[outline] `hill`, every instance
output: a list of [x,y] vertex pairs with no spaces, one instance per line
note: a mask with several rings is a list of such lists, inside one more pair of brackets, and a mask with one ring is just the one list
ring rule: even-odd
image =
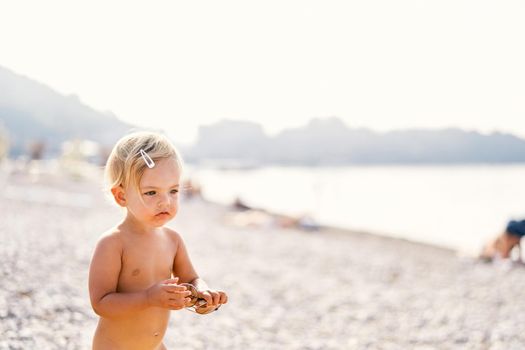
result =
[[[350,128],[337,117],[312,120],[302,127],[287,129],[274,136],[266,135],[261,125],[251,122],[227,120],[200,127],[195,145],[182,147],[185,159],[191,162],[209,162],[247,166],[274,164],[317,165],[431,163],[496,163],[525,162],[525,140],[510,134],[495,132],[489,135],[454,128],[438,130],[411,129],[381,133],[366,129]],[[62,141],[74,139],[85,139],[94,141],[106,148],[111,147],[117,139],[134,127],[118,119],[113,113],[97,111],[81,102],[76,95],[65,96],[38,82],[0,67],[0,135],[7,131],[10,141],[10,155],[15,157],[27,153],[29,144],[40,141],[45,147],[45,156],[52,157],[59,154]]]
[[33,142],[42,142],[45,146],[45,154],[50,157],[59,153],[61,144],[65,140],[77,138],[92,140],[104,146],[111,146],[119,137],[134,126],[121,121],[114,115],[108,112],[99,112],[81,102],[77,95],[64,96],[45,85],[20,75],[0,66],[0,118],[0,125],[9,133],[10,145],[10,156],[16,156],[26,153],[28,145]]
[[193,148],[188,150],[188,158],[194,161],[224,161],[255,165],[271,163],[276,164],[318,165],[368,164],[461,163],[492,163],[525,162],[525,141],[513,135],[495,132],[487,136],[478,132],[452,128],[439,130],[427,130],[419,129],[403,130],[381,133],[366,129],[351,129],[339,119],[334,118],[313,119],[306,126],[285,130],[273,137],[264,134],[262,127],[256,123],[226,120],[200,128],[197,141]]

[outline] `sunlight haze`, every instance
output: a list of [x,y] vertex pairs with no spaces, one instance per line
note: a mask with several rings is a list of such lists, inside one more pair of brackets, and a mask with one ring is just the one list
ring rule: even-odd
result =
[[311,118],[337,116],[350,127],[366,127],[381,131],[404,128],[431,128],[458,127],[486,132],[497,130],[525,136],[525,44],[525,4],[520,1],[386,1],[276,1],[254,2],[240,1],[200,2],[159,1],[145,3],[122,1],[103,2],[55,1],[0,1],[0,65],[51,87],[64,94],[76,94],[86,104],[98,110],[114,112],[121,119],[142,126],[165,129],[180,142],[188,143],[194,140],[198,126],[226,119],[257,121],[271,135],[285,128],[305,125]]

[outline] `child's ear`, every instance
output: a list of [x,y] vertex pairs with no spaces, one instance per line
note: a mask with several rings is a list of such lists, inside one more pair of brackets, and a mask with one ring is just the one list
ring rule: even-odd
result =
[[127,206],[126,205],[126,201],[125,194],[124,190],[122,186],[119,186],[112,188],[111,191],[115,200],[117,204],[123,207]]

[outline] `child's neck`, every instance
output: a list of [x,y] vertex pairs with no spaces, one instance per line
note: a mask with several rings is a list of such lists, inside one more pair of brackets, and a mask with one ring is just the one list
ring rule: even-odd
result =
[[128,213],[120,225],[122,228],[129,232],[142,235],[153,234],[159,231],[163,227],[159,227],[148,225],[143,222],[136,219],[132,214],[128,212]]

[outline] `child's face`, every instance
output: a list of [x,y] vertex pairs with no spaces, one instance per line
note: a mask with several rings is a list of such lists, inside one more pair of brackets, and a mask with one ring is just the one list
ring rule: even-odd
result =
[[175,217],[178,210],[178,200],[180,176],[180,169],[175,159],[167,158],[155,162],[154,168],[146,168],[140,181],[138,193],[135,187],[130,185],[125,191],[126,195],[126,207],[131,214],[140,222],[149,226],[159,227],[162,226]]

